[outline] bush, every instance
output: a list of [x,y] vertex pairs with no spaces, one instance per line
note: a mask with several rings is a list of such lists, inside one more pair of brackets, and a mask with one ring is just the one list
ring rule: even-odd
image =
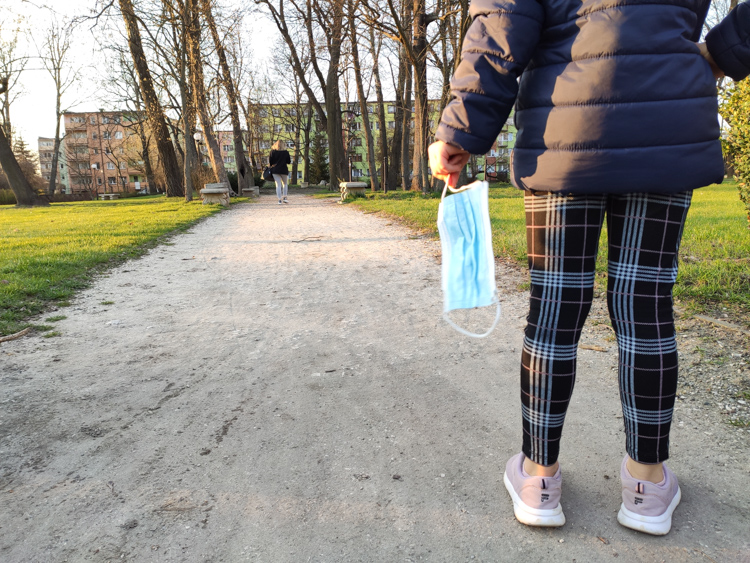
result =
[[745,205],[748,215],[748,223],[750,228],[750,80],[744,80],[734,84],[723,93],[720,113],[730,126],[729,133],[723,141],[725,156],[733,171],[737,181],[740,198]]
[[0,205],[15,205],[16,201],[15,194],[10,190],[0,189]]

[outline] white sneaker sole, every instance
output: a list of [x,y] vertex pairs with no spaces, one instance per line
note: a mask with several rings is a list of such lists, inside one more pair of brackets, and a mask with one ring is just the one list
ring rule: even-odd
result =
[[564,525],[566,520],[560,504],[554,509],[537,509],[530,507],[524,503],[515,491],[508,477],[506,472],[503,479],[506,489],[510,495],[514,506],[514,513],[517,520],[522,523],[530,526],[543,527],[559,527]]
[[678,491],[664,514],[657,516],[643,516],[628,510],[622,503],[617,519],[620,524],[628,528],[638,531],[653,535],[665,535],[671,530],[672,516],[674,511],[681,499],[681,492],[678,486]]

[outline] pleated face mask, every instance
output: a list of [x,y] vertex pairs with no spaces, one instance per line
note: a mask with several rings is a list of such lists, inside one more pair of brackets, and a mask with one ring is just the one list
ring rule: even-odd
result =
[[[449,188],[444,189],[438,212],[438,228],[441,242],[442,256],[442,286],[444,301],[443,317],[454,328],[465,335],[480,338],[488,336],[495,328],[499,320],[501,311],[497,292],[488,203],[488,182],[478,181],[459,189]],[[472,333],[457,325],[447,314],[454,309],[468,309],[496,305],[497,309],[493,324],[486,333]],[[455,194],[445,198],[448,189]]]

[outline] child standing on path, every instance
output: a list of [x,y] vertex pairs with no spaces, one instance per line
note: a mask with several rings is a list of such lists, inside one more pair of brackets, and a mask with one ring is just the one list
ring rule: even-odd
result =
[[669,454],[669,435],[677,382],[677,355],[671,293],[677,275],[678,249],[693,190],[724,179],[715,78],[725,74],[738,81],[750,73],[750,3],[741,3],[707,35],[706,43],[697,45],[710,0],[675,0],[666,4],[636,0],[473,0],[470,11],[473,21],[462,47],[462,60],[451,82],[453,98],[445,109],[429,157],[434,176],[454,185],[470,154],[488,153],[515,103],[518,134],[511,162],[512,183],[525,191],[526,224],[531,282],[530,303],[521,362],[522,452],[510,459],[503,477],[518,520],[532,526],[561,526],[565,521],[561,506],[561,475],[558,459],[563,423],[575,382],[578,339],[591,306],[598,239],[606,216],[608,230],[608,306],[619,350],[619,383],[628,452],[621,465],[622,503],[617,520],[624,526],[654,535],[667,534],[681,494],[674,473],[663,464]]

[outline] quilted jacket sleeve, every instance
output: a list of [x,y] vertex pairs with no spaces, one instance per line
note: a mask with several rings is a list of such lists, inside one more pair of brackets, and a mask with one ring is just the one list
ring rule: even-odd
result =
[[709,32],[706,37],[707,47],[719,68],[728,76],[735,80],[740,80],[750,75],[750,3],[742,2],[728,14],[726,18]]
[[436,135],[437,139],[456,145],[473,154],[484,154],[489,151],[512,109],[518,90],[518,78],[528,63],[539,40],[545,13],[537,0],[473,0],[469,9],[473,20],[462,46],[462,59],[451,81],[452,99],[444,110]]

